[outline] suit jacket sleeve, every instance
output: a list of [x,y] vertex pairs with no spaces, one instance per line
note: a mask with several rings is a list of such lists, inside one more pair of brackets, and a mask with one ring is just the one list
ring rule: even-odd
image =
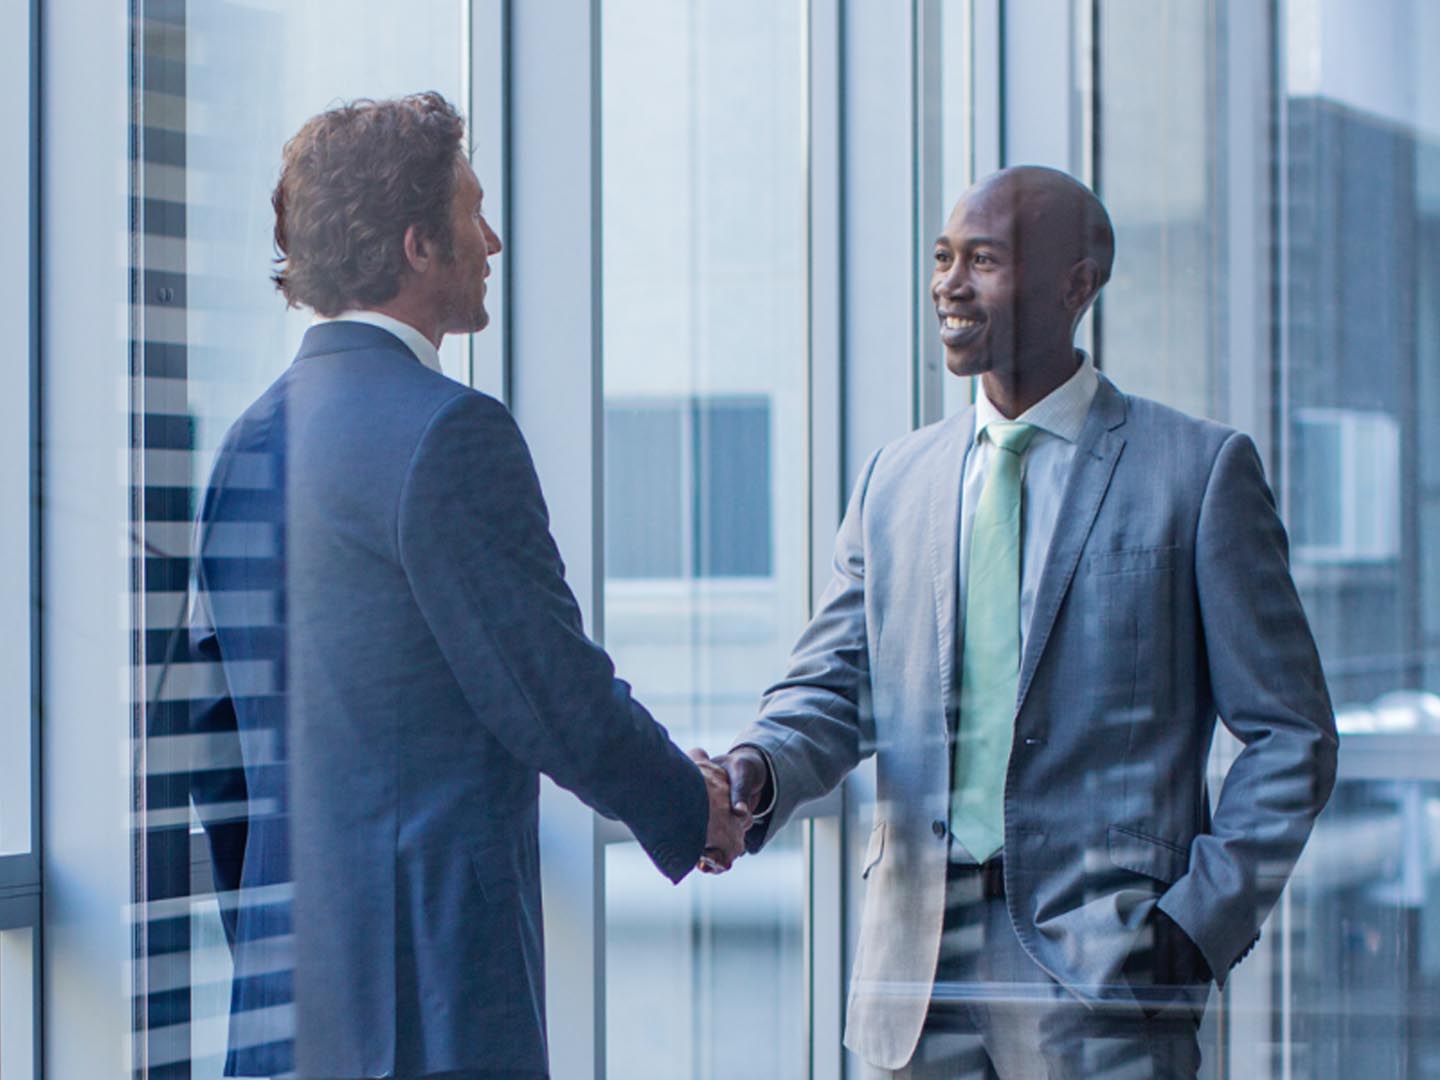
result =
[[833,575],[817,606],[817,610],[792,651],[786,676],[763,695],[759,718],[735,739],[764,750],[773,769],[774,801],[769,817],[753,826],[747,837],[747,849],[756,851],[785,824],[799,805],[827,794],[874,748],[873,718],[870,712],[870,673],[865,606],[864,504],[869,483],[880,454],[877,450],[863,468],[835,541]]
[[1218,452],[1202,502],[1196,537],[1196,584],[1213,695],[1220,720],[1245,745],[1226,775],[1210,831],[1193,841],[1188,870],[1162,897],[1158,904],[1198,946],[1220,982],[1254,942],[1334,786],[1338,742],[1334,718],[1317,652],[1288,567],[1287,540],[1252,441],[1239,433],[1231,435]]
[[[189,731],[195,748],[189,768],[190,795],[209,842],[215,889],[220,893],[235,893],[240,889],[249,828],[248,809],[248,786],[241,758],[236,710],[225,675],[214,616],[205,583],[203,552],[205,519],[196,530],[196,569],[191,581],[189,609],[189,639],[191,658],[206,664],[214,681],[214,692],[193,698],[189,706]],[[238,904],[222,899],[219,910],[231,950],[236,944]]]
[[[561,560],[548,528],[548,515],[528,450],[513,419],[500,404],[482,395],[466,392],[441,407],[418,445],[400,498],[397,545],[413,594],[463,692],[490,733],[512,756],[546,774],[602,814],[624,821],[662,872],[676,882],[694,867],[703,849],[708,820],[708,797],[700,772],[618,680],[608,655],[584,635],[577,603],[564,580]],[[502,691],[515,708],[495,709],[497,670],[508,684]]]

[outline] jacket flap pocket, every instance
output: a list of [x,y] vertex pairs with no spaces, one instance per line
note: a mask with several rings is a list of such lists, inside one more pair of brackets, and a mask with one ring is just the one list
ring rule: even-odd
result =
[[1189,852],[1177,845],[1122,825],[1110,825],[1107,832],[1107,842],[1109,857],[1116,866],[1147,876],[1167,884],[1172,883],[1186,872],[1189,862]]
[[513,850],[505,845],[494,845],[482,848],[473,848],[470,853],[476,876],[486,900],[493,903],[515,891],[518,883],[518,874],[515,867]]
[[1087,563],[1089,573],[1095,575],[1137,573],[1168,568],[1174,565],[1178,548],[1172,546],[1129,549],[1094,553],[1089,556]]
[[867,847],[863,863],[862,878],[868,878],[871,871],[880,861],[883,856],[885,835],[885,822],[876,824],[872,830]]

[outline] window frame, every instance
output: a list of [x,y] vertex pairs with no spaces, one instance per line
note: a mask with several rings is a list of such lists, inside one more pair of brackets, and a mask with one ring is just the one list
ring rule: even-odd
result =
[[[150,774],[151,739],[174,739],[174,731],[162,729],[150,677],[169,663],[150,652],[148,631],[176,628],[149,625],[145,566],[161,553],[141,543],[131,553],[130,619],[136,672],[128,687],[131,716],[131,802],[128,954],[131,995],[126,1010],[131,1071],[140,1078],[155,1069],[188,1076],[194,1064],[188,1033],[192,1020],[189,1001],[176,1003],[171,969],[194,950],[193,911],[197,903],[215,899],[211,854],[204,832],[194,820],[177,829],[176,814],[186,816],[189,773]],[[167,379],[153,378],[146,368],[147,316],[163,304],[162,316],[185,318],[189,300],[183,284],[158,297],[143,290],[155,266],[165,263],[164,238],[157,246],[146,228],[146,212],[155,201],[178,198],[171,172],[175,162],[153,162],[144,145],[151,122],[162,128],[168,120],[155,83],[147,75],[146,64],[156,59],[185,67],[190,29],[185,5],[174,0],[132,0],[128,15],[131,142],[129,185],[135,214],[129,222],[131,281],[129,339],[131,375],[129,470],[132,493],[145,490],[149,445],[143,431],[150,407],[190,379],[187,361]],[[466,120],[467,153],[484,188],[486,216],[499,232],[506,217],[508,171],[503,165],[509,132],[503,120],[507,90],[504,50],[510,0],[457,0],[460,85],[457,103]],[[489,278],[489,332],[467,338],[458,378],[501,399],[508,393],[507,260],[500,260]],[[130,527],[135,538],[154,522],[147,502],[132,502]],[[164,90],[173,103],[188,98],[190,88],[172,74]],[[170,923],[184,909],[183,926],[151,936],[151,922]],[[192,205],[183,192],[169,220],[183,222]],[[180,805],[151,808],[154,797],[178,792]],[[185,283],[188,268],[173,276]]]
[[[561,0],[563,11],[532,12],[528,5],[506,4],[507,177],[512,193],[507,240],[520,255],[507,262],[506,398],[529,441],[551,512],[551,525],[590,635],[604,641],[603,396],[600,185],[600,0]],[[844,35],[844,0],[801,0],[803,84],[805,88],[807,301],[806,323],[807,533],[811,607],[829,578],[834,530],[840,521],[846,487],[843,295]],[[568,1037],[550,1048],[556,1075],[605,1076],[605,848],[632,839],[627,829],[599,816],[547,782],[542,789],[542,876],[546,900],[548,1019]],[[805,956],[808,1076],[842,1076],[845,954],[845,791],[841,789],[801,810],[806,867]],[[580,301],[559,314],[553,309],[553,266],[525,251],[566,251],[567,295]],[[559,203],[573,209],[563,220],[545,209]],[[589,350],[586,364],[575,364],[576,348]],[[540,190],[548,202],[525,198]]]
[[[27,216],[21,260],[26,286],[5,297],[6,322],[24,333],[25,390],[23,406],[27,419],[29,454],[25,498],[29,572],[29,608],[23,647],[28,655],[28,689],[23,730],[28,730],[29,850],[0,856],[0,954],[14,962],[21,950],[30,969],[29,1046],[1,1063],[28,1065],[34,1078],[41,1075],[42,940],[43,880],[41,812],[40,605],[40,367],[40,0],[29,0],[17,15],[21,22],[7,47],[18,54],[19,81],[26,89],[26,107],[9,113],[6,134],[26,148],[12,166],[19,175],[14,187]],[[28,948],[18,949],[12,934],[29,930]]]

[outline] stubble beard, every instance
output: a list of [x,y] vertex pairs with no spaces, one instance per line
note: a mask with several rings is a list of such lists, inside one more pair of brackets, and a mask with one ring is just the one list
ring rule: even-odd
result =
[[479,290],[472,287],[469,282],[457,289],[447,305],[447,315],[446,324],[454,328],[450,332],[462,334],[471,334],[479,332],[488,326],[490,318],[485,306],[485,293],[482,279]]

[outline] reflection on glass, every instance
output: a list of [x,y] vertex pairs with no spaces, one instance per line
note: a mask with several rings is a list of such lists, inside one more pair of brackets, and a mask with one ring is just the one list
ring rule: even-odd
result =
[[[31,738],[28,691],[24,708],[9,714],[0,733],[0,856],[29,852],[31,839]],[[27,667],[25,682],[27,686],[29,657],[27,652],[20,658]],[[8,637],[0,640],[22,641],[26,638]],[[28,598],[24,610],[28,620]]]
[[29,380],[22,378],[11,394],[0,421],[0,491],[6,494],[7,511],[0,523],[0,640],[5,646],[0,652],[0,775],[0,855],[28,852],[31,844],[31,718],[32,714],[31,665],[32,574],[30,500],[31,481]]
[[[1440,85],[1422,58],[1440,42],[1440,20],[1428,2],[1390,5],[1407,19],[1383,22],[1311,2],[1291,4],[1293,46],[1300,51],[1287,70],[1288,242],[1286,247],[1288,464],[1296,485],[1290,493],[1301,585],[1317,631],[1337,703],[1364,706],[1388,691],[1440,688],[1440,612],[1422,601],[1435,590],[1435,568],[1423,555],[1437,545],[1421,524],[1440,504],[1434,434],[1440,423],[1440,340],[1435,331],[1440,305],[1434,265],[1440,256],[1440,112],[1431,104]],[[1399,55],[1373,68],[1363,58],[1394,47]],[[1358,257],[1369,267],[1358,276],[1349,269]],[[1412,27],[1411,40],[1403,40],[1401,25]]]
[[1210,164],[1212,152],[1225,138],[1207,79],[1217,46],[1198,47],[1212,37],[1206,5],[1167,2],[1151,4],[1100,4],[1100,44],[1107,61],[1099,64],[1099,95],[1103,112],[1099,125],[1100,194],[1112,216],[1116,237],[1116,268],[1101,300],[1101,361],[1124,391],[1160,400],[1195,415],[1217,416],[1217,373],[1226,360],[1216,354],[1218,318],[1211,255],[1218,227]]
[[[932,210],[937,222],[943,224],[959,197],[977,177],[974,170],[976,125],[973,113],[973,93],[974,59],[972,51],[973,7],[968,2],[939,5],[938,14],[940,41],[940,102],[941,180],[939,188],[940,204]],[[948,416],[968,406],[973,401],[973,378],[961,378],[942,372],[942,413]],[[922,300],[920,311],[920,335],[936,349],[933,339],[937,333],[933,308]],[[918,237],[927,267],[932,236]]]
[[[602,115],[605,441],[605,642],[623,675],[681,744],[721,750],[754,713],[760,691],[775,677],[807,613],[806,287],[801,3],[754,0],[723,5],[688,5],[652,0],[607,0],[602,7]],[[631,845],[611,846],[607,859],[607,1050],[611,1077],[691,1078],[754,1075],[794,1078],[804,1066],[805,1026],[799,1015],[804,880],[793,835],[720,881],[694,880],[671,890]]]
[[1440,277],[1440,79],[1429,59],[1440,44],[1440,10],[1424,0],[1401,0],[1365,10],[1307,0],[1291,0],[1287,15],[1284,125],[1287,207],[1283,257],[1288,494],[1297,578],[1325,661],[1342,733],[1342,778],[1291,891],[1295,1076],[1432,1075],[1440,1068],[1440,773],[1428,764],[1440,759],[1440,568],[1434,556],[1440,495]]
[[[338,101],[360,97],[383,98],[431,88],[460,103],[459,34],[462,24],[460,0],[430,0],[401,9],[372,1],[348,6],[342,19],[331,5],[285,5],[254,0],[229,0],[190,7],[185,32],[183,193],[186,198],[185,265],[189,293],[183,333],[189,377],[189,402],[198,448],[196,480],[203,484],[210,455],[232,420],[288,365],[312,315],[307,311],[287,309],[271,283],[274,216],[268,199],[278,174],[281,147],[306,119]],[[447,373],[461,372],[466,339],[452,336],[441,350]]]
[[[1373,779],[1340,783],[1292,882],[1292,1057],[1302,1063],[1293,1075],[1321,1078],[1361,1075],[1407,1077],[1435,1076],[1440,1062],[1440,900],[1440,781]],[[1425,754],[1440,755],[1440,729],[1431,732]]]
[[803,952],[803,911],[805,880],[800,826],[791,826],[768,846],[762,856],[724,876],[676,889],[659,880],[647,857],[633,842],[611,844],[606,851],[607,909],[606,932],[607,1076],[629,1080],[725,1080],[758,1077],[798,1080],[804,1069],[805,1002]]
[[191,1080],[219,1080],[223,1077],[228,1037],[233,963],[220,916],[219,904],[214,898],[193,902],[190,907],[190,975],[189,998],[192,1023],[190,1073]]
[[[213,898],[190,903],[192,842],[200,852],[184,769],[215,768],[205,745],[186,749],[183,738],[193,700],[206,694],[214,674],[189,655],[184,633],[191,522],[220,440],[232,422],[290,363],[311,316],[288,310],[271,282],[274,217],[270,202],[285,141],[311,116],[344,99],[383,98],[434,88],[464,109],[461,63],[467,5],[459,0],[426,0],[401,7],[372,0],[347,5],[282,3],[277,0],[216,0],[204,3],[145,2],[140,191],[146,211],[134,240],[141,257],[145,303],[137,352],[143,359],[144,448],[132,472],[146,479],[139,549],[144,552],[143,644],[149,689],[144,817],[151,947],[157,954],[145,989],[150,995],[147,1059],[152,1068],[174,1068],[196,1077],[219,1077],[229,1048],[262,1046],[284,1020],[268,1014],[231,1017],[231,959]],[[275,626],[274,595],[221,596],[224,617],[256,627]],[[259,522],[226,536],[227,557],[265,558],[274,534]],[[447,374],[464,377],[469,357],[465,338],[451,338],[440,352]],[[275,811],[275,807],[218,805],[207,810],[223,819]],[[265,971],[259,976],[285,987],[288,971]],[[200,865],[198,892],[209,891],[210,867]],[[176,904],[183,904],[192,917],[176,918]],[[288,1004],[255,1011],[280,1014]]]
[[32,593],[34,559],[31,552],[32,516],[39,512],[39,487],[33,473],[39,430],[35,423],[38,389],[31,371],[32,306],[39,302],[34,277],[31,223],[38,216],[32,199],[31,148],[39,145],[39,130],[27,105],[31,92],[28,82],[27,28],[39,10],[11,6],[7,11],[3,77],[11,80],[4,120],[0,125],[0,231],[7,239],[0,253],[0,280],[6,283],[0,307],[9,330],[6,362],[7,392],[0,400],[0,494],[6,510],[0,520],[0,698],[0,856],[30,851],[31,842],[32,619],[37,615]]
[[[1421,0],[1363,6],[1287,0],[1273,24],[1241,16],[1245,6],[1171,3],[1098,5],[1101,57],[1099,175],[1117,231],[1117,264],[1102,310],[1100,360],[1122,388],[1243,426],[1257,436],[1291,534],[1293,568],[1323,659],[1341,730],[1340,782],[1257,949],[1236,971],[1220,1001],[1219,1053],[1231,1075],[1251,1077],[1427,1076],[1440,1066],[1440,793],[1440,432],[1440,72],[1428,59],[1440,45],[1440,6]],[[1254,126],[1252,110],[1264,108],[1274,122]],[[1272,75],[1280,98],[1265,101]]]

